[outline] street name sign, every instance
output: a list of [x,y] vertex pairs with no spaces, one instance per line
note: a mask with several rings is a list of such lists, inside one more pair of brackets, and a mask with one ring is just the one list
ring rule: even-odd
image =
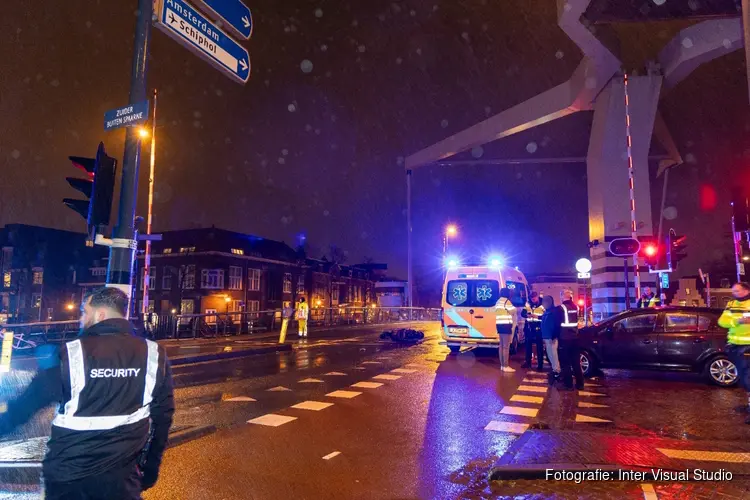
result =
[[234,35],[242,39],[246,40],[251,37],[253,28],[251,11],[241,0],[197,0],[197,4],[212,18],[218,21],[222,21],[224,27]]
[[609,245],[609,251],[612,255],[622,257],[629,257],[636,254],[640,251],[640,243],[637,239],[631,238],[618,238],[611,241]]
[[113,110],[107,111],[104,116],[104,130],[107,131],[123,127],[134,126],[142,123],[148,120],[149,114],[149,100],[129,105]]
[[182,0],[161,0],[160,8],[156,22],[157,27],[168,35],[194,52],[235,80],[244,84],[249,79],[250,69],[250,63],[249,54],[247,50],[199,13],[197,9]]

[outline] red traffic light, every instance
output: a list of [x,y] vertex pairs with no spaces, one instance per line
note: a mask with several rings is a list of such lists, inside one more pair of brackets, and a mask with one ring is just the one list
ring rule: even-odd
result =
[[653,257],[657,255],[658,251],[658,247],[654,245],[650,244],[645,246],[643,250],[644,254],[648,257]]
[[578,299],[577,304],[580,307],[584,307],[585,303],[584,299]]

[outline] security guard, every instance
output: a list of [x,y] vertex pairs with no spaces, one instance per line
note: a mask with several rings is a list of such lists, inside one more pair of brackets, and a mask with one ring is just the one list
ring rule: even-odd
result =
[[532,352],[534,344],[536,344],[537,352],[537,371],[543,371],[544,357],[543,341],[541,335],[541,321],[545,310],[541,303],[538,292],[532,291],[529,296],[529,301],[526,305],[522,315],[525,320],[525,354],[526,358],[522,368],[530,368],[532,360]]
[[559,348],[559,354],[563,383],[567,389],[573,389],[573,376],[575,376],[575,388],[581,391],[584,387],[584,383],[582,369],[580,363],[580,348],[578,338],[578,308],[573,299],[573,294],[571,290],[566,290],[563,295],[563,301],[561,306],[563,313],[563,319],[561,325],[561,330]]
[[[737,369],[739,381],[746,392],[748,397],[748,411],[750,411],[750,285],[741,281],[732,287],[732,293],[735,299],[728,304],[718,321],[719,326],[728,329],[727,350]],[[744,422],[750,425],[750,416]]]
[[643,289],[643,293],[638,301],[637,306],[639,308],[647,308],[656,307],[661,305],[660,297],[658,297],[648,286]]
[[130,322],[125,318],[128,304],[128,295],[115,288],[100,288],[88,295],[83,302],[81,320],[82,331],[77,339],[66,343],[60,350],[40,362],[40,370],[20,397],[8,403],[8,410],[0,419],[0,435],[6,434],[28,421],[36,412],[52,403],[58,403],[43,464],[46,499],[140,499],[141,490],[151,488],[156,482],[174,411],[173,394],[170,365],[163,347],[152,341],[137,337]]

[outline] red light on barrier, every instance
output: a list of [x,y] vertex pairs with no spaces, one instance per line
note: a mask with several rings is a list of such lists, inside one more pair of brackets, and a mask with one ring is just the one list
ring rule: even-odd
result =
[[577,303],[579,307],[583,307],[585,304],[585,303],[584,299],[579,299],[577,302]]
[[658,249],[656,246],[652,245],[647,245],[644,249],[644,254],[649,257],[653,257],[654,256],[658,253]]

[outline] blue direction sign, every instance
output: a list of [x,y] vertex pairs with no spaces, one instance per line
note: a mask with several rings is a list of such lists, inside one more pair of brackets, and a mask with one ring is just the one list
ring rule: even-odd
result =
[[250,38],[253,28],[251,10],[240,0],[197,0],[199,6],[202,6],[204,11],[211,17],[216,20],[220,20],[226,23],[224,27],[228,29],[231,33],[246,40]]
[[244,84],[248,80],[250,72],[250,61],[248,51],[203,16],[193,7],[182,0],[162,0],[157,23],[158,28],[199,55],[234,79]]
[[123,127],[134,126],[142,123],[148,120],[149,114],[149,101],[147,100],[142,102],[128,105],[114,110],[107,111],[104,116],[104,129],[107,131]]

